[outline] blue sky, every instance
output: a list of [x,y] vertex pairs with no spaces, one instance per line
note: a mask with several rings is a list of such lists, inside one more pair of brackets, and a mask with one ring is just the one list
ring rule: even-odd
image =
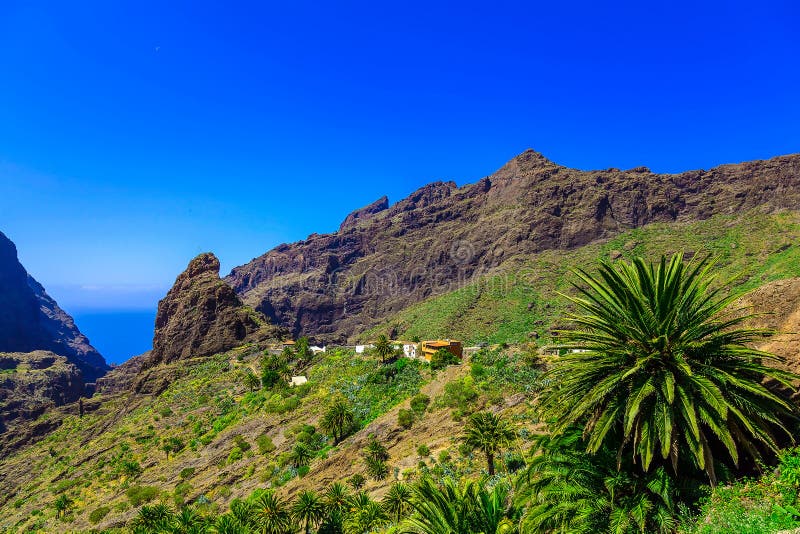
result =
[[794,2],[712,3],[486,2],[482,3],[380,2],[47,2],[6,0],[0,4],[0,229],[16,242],[25,265],[68,310],[152,308],[193,255],[210,249],[219,255],[225,272],[280,243],[334,230],[347,213],[387,193],[393,202],[435,179],[477,181],[529,146],[564,165],[586,169],[646,165],[657,171],[673,172],[800,151],[800,11]]

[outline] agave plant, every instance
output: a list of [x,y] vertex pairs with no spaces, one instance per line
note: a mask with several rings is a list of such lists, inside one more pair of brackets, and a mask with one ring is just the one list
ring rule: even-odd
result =
[[644,472],[649,470],[656,458],[676,471],[686,456],[694,467],[704,471],[712,485],[716,484],[715,451],[721,449],[736,466],[743,451],[758,460],[763,450],[777,451],[775,431],[791,436],[784,426],[784,419],[794,414],[794,408],[763,384],[765,377],[788,387],[797,376],[763,364],[780,358],[753,348],[751,343],[770,335],[769,331],[744,327],[747,314],[725,315],[736,295],[724,296],[724,287],[712,287],[714,264],[706,259],[685,264],[680,253],[668,260],[665,256],[655,265],[636,258],[632,263],[602,264],[596,276],[580,270],[576,297],[568,297],[579,311],[569,317],[575,328],[559,332],[568,353],[558,359],[544,378],[554,385],[540,396],[541,419],[551,422],[551,431],[558,434],[577,424],[583,428],[588,453],[597,453],[607,442],[618,448],[618,465],[627,452]]

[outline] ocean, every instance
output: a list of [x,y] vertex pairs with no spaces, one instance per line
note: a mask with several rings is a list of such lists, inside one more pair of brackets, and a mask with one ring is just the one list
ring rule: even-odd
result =
[[131,357],[152,349],[152,342],[156,311],[130,310],[103,310],[83,310],[72,314],[76,324],[83,334],[87,336],[92,344],[105,358],[109,364],[121,364]]

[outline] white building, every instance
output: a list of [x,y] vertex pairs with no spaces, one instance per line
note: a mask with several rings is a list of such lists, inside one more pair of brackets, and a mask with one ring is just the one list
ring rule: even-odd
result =
[[414,359],[417,358],[417,343],[403,343],[402,347],[405,357]]
[[315,355],[321,353],[325,353],[326,351],[326,346],[321,347],[317,346],[311,346],[310,348],[311,352]]
[[306,376],[292,376],[291,378],[290,385],[293,386],[299,386],[307,383],[308,381]]
[[355,347],[355,351],[357,354],[361,354],[365,352],[365,350],[370,348],[374,348],[374,345],[370,344],[368,345],[356,345]]

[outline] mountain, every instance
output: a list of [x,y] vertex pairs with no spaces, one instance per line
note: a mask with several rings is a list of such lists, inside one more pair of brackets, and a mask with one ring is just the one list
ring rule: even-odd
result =
[[289,328],[295,336],[302,334],[335,341],[350,339],[414,304],[464,286],[505,266],[512,260],[549,250],[571,250],[654,222],[681,223],[708,219],[714,215],[737,214],[756,208],[760,214],[795,209],[800,199],[800,154],[675,174],[654,174],[643,166],[625,171],[617,169],[582,171],[557,165],[531,149],[511,160],[492,175],[460,188],[453,182],[436,182],[422,188],[390,207],[385,197],[348,215],[336,233],[310,236],[304,241],[282,245],[233,270],[226,279],[246,303],[267,316],[276,324]]
[[30,276],[18,260],[16,245],[0,231],[0,352],[29,352],[39,350],[49,351],[65,357],[79,369],[87,383],[93,383],[99,377],[106,373],[109,367],[103,358],[78,329],[70,315],[63,311],[34,278]]

